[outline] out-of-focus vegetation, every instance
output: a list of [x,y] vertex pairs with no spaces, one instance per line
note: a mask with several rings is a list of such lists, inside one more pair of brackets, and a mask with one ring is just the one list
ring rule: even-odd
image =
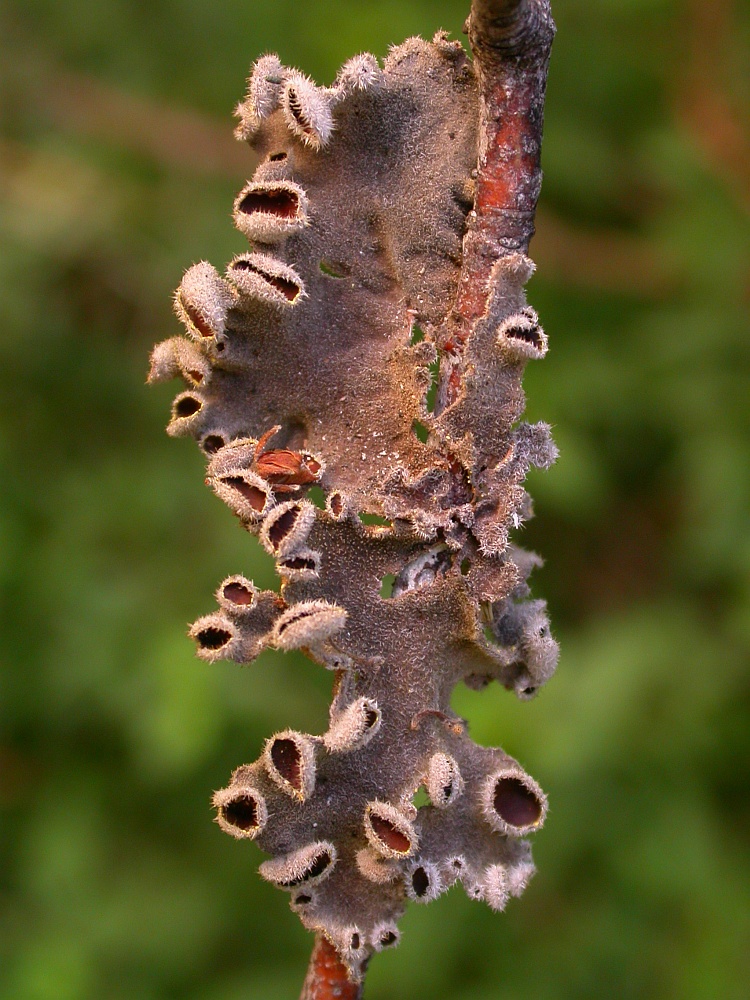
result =
[[[220,266],[244,245],[228,218],[232,200],[253,167],[248,151],[231,140],[231,112],[252,59],[269,48],[328,83],[344,58],[444,26],[458,36],[469,0],[335,2],[12,0],[0,10],[0,240],[1,437],[0,573],[4,659],[0,679],[0,997],[4,1000],[267,1000],[297,995],[311,943],[281,894],[257,878],[258,849],[226,838],[211,821],[209,797],[238,763],[256,758],[265,736],[287,725],[318,733],[325,727],[331,676],[301,658],[266,655],[249,669],[198,662],[185,635],[186,623],[213,607],[212,589],[230,571],[273,584],[269,563],[202,483],[202,460],[193,443],[165,438],[171,387],[143,388],[149,346],[179,330],[168,300],[185,267],[203,257]],[[479,741],[502,745],[538,778],[551,797],[551,814],[534,850],[540,871],[524,898],[499,917],[455,890],[431,906],[409,909],[401,947],[372,961],[368,997],[551,1000],[606,997],[745,1000],[750,982],[750,672],[750,414],[748,326],[750,236],[750,8],[724,0],[559,0],[544,149],[545,181],[533,254],[540,268],[528,291],[552,340],[549,358],[527,372],[530,416],[553,422],[563,458],[531,482],[538,515],[523,540],[546,556],[534,590],[548,599],[563,653],[558,675],[533,703],[520,704],[498,687],[454,697]]]

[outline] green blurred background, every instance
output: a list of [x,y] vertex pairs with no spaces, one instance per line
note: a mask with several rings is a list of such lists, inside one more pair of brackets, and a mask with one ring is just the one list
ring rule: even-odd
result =
[[[270,49],[327,84],[344,58],[443,27],[459,36],[468,1],[108,0],[7,0],[0,9],[0,363],[1,393],[0,564],[4,660],[0,674],[0,997],[4,1000],[280,1000],[298,995],[311,943],[281,894],[258,879],[259,850],[223,836],[213,822],[208,798],[238,764],[256,758],[266,736],[286,725],[317,733],[325,728],[331,675],[299,658],[266,654],[250,668],[200,663],[185,635],[187,622],[214,608],[213,589],[231,571],[273,586],[272,566],[202,482],[203,462],[194,443],[164,436],[172,386],[143,387],[150,346],[178,332],[169,299],[187,265],[205,257],[220,267],[245,245],[230,223],[231,202],[253,167],[248,150],[231,140],[232,112],[253,58]],[[727,0],[558,0],[544,151],[545,182],[532,253],[540,268],[528,291],[551,339],[550,355],[527,373],[530,417],[551,421],[563,456],[551,472],[531,478],[538,518],[524,530],[524,542],[547,558],[533,585],[548,601],[563,654],[557,676],[533,703],[521,704],[497,685],[480,694],[458,690],[454,702],[480,743],[501,744],[538,778],[552,800],[547,827],[536,839],[537,876],[524,897],[499,916],[454,890],[430,906],[409,908],[400,949],[374,958],[368,980],[368,998],[538,999],[607,997],[745,1000],[750,994],[750,674],[750,496],[748,303],[750,299],[750,8]]]

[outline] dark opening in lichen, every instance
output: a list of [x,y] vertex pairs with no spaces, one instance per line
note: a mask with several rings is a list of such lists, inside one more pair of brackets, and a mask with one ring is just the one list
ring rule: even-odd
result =
[[235,490],[243,496],[250,504],[253,509],[259,512],[262,512],[267,502],[267,496],[261,489],[239,477],[226,477],[220,481]]
[[411,849],[411,840],[389,820],[376,814],[370,814],[370,821],[372,829],[377,838],[387,847],[393,851],[402,854],[407,854]]
[[285,297],[290,302],[294,302],[300,294],[301,290],[299,286],[294,282],[279,275],[271,274],[264,271],[261,268],[247,260],[240,259],[232,264],[232,269],[236,271],[247,271],[257,275]]
[[278,884],[285,888],[290,888],[300,884],[309,879],[317,877],[323,874],[331,863],[331,857],[328,851],[324,851],[317,856],[299,876],[290,880]]
[[307,557],[298,556],[286,559],[281,561],[280,565],[282,569],[293,570],[304,570],[314,572],[317,568],[315,559]]
[[209,338],[213,336],[215,332],[198,310],[185,300],[184,296],[180,296],[180,303],[193,326],[202,337]]
[[300,513],[300,508],[295,506],[288,509],[278,516],[268,530],[268,537],[273,548],[277,550],[283,541],[293,529],[298,517]]
[[199,644],[202,648],[210,650],[216,650],[220,649],[224,646],[233,638],[229,631],[213,626],[209,626],[199,632],[196,637]]
[[273,742],[270,749],[270,757],[277,771],[296,791],[300,791],[302,787],[302,759],[300,750],[297,744],[293,739],[285,738],[276,738]]
[[241,606],[249,606],[253,604],[255,599],[253,592],[246,587],[239,583],[236,582],[225,585],[223,589],[223,595],[225,599],[233,604]]
[[257,212],[274,216],[281,219],[292,219],[296,217],[299,211],[299,196],[297,192],[283,186],[277,188],[267,187],[263,189],[249,191],[240,202],[238,210],[245,214],[251,214]]
[[529,788],[517,777],[510,776],[499,778],[496,782],[493,799],[493,806],[500,817],[509,825],[521,828],[532,825],[538,822],[542,813],[542,805],[533,791]]
[[411,881],[414,894],[417,898],[421,898],[428,892],[430,885],[430,881],[429,876],[424,868],[420,866],[412,871]]
[[256,829],[259,825],[259,813],[256,799],[247,793],[243,793],[227,803],[220,810],[223,817],[228,824],[241,830],[248,831]]
[[193,415],[199,411],[202,407],[202,402],[195,397],[185,396],[178,400],[175,405],[175,415],[180,418],[185,418]]
[[520,326],[511,327],[505,330],[505,337],[510,340],[522,341],[528,343],[538,350],[542,347],[542,342],[538,325],[529,326],[519,325]]
[[207,435],[204,439],[202,443],[203,450],[208,454],[214,454],[225,446],[225,441],[220,435]]

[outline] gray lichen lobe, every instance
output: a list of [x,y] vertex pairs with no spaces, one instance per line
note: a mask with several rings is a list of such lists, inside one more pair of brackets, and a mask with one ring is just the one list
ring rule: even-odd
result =
[[[214,799],[221,828],[235,837],[253,839],[272,857],[260,867],[264,878],[290,891],[293,908],[307,927],[327,934],[357,978],[371,952],[398,942],[397,922],[408,898],[428,902],[460,879],[469,894],[500,910],[534,874],[526,835],[542,824],[547,804],[540,787],[502,750],[478,747],[450,706],[451,691],[460,680],[479,687],[495,679],[526,699],[553,673],[557,655],[542,601],[529,601],[526,580],[538,559],[509,545],[509,533],[531,514],[523,482],[530,464],[546,468],[556,455],[546,426],[519,423],[524,407],[521,379],[526,361],[543,357],[548,342],[522,290],[534,266],[519,252],[500,258],[492,269],[489,303],[452,368],[461,385],[454,401],[430,400],[441,335],[456,297],[477,156],[479,104],[475,74],[461,47],[439,34],[431,44],[414,38],[392,51],[381,70],[372,55],[350,60],[331,88],[322,89],[267,55],[255,65],[237,132],[261,156],[260,167],[235,200],[234,219],[252,247],[230,263],[224,278],[205,262],[189,268],[176,295],[176,310],[190,337],[167,340],[152,353],[152,381],[181,376],[187,385],[174,402],[169,433],[193,435],[209,457],[207,481],[277,561],[282,593],[260,592],[245,577],[227,577],[217,592],[219,609],[192,625],[201,657],[251,662],[263,648],[300,649],[337,674],[328,732],[317,737],[285,730],[270,739],[259,761],[240,767]],[[323,488],[325,510],[305,499],[311,484]],[[424,785],[431,803],[416,810],[411,799]],[[362,514],[377,515],[383,524],[363,524]]]

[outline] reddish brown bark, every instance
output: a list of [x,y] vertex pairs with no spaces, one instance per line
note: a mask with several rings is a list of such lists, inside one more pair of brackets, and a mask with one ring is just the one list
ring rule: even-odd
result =
[[306,978],[303,987],[300,1000],[359,1000],[362,996],[362,985],[354,982],[348,977],[347,970],[334,947],[324,936],[319,934],[316,937]]
[[467,25],[475,64],[480,79],[481,107],[480,142],[474,205],[463,247],[464,255],[458,293],[440,345],[447,355],[437,409],[444,409],[456,399],[460,389],[460,375],[456,362],[474,323],[483,315],[487,303],[488,281],[493,264],[503,255],[527,251],[534,229],[534,219],[541,183],[541,144],[547,72],[554,27],[546,0],[474,0]]

